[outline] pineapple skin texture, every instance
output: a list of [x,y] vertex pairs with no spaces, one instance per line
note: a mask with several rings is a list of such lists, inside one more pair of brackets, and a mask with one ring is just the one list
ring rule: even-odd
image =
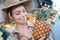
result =
[[50,24],[45,21],[39,20],[37,20],[34,24],[33,32],[32,35],[34,40],[38,40],[44,36],[45,36],[45,39],[44,40],[50,39],[49,38],[49,34],[51,30],[49,27],[52,26]]

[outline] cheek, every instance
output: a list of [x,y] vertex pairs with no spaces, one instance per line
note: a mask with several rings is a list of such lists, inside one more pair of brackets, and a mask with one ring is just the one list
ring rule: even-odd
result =
[[20,16],[15,16],[14,14],[13,19],[15,21],[17,21],[19,17]]

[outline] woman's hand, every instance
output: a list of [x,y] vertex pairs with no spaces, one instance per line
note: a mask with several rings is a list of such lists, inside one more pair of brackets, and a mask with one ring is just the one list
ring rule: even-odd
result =
[[45,38],[45,36],[43,36],[43,37],[38,40],[44,40]]
[[[44,40],[45,38],[45,36],[43,36],[43,37],[38,40]],[[34,40],[33,36],[32,39],[33,40]]]
[[[46,37],[44,35],[43,37],[38,40],[44,40]],[[48,40],[50,40],[50,38],[45,39]]]

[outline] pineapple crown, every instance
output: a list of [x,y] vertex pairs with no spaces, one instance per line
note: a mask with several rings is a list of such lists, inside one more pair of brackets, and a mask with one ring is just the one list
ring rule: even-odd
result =
[[53,9],[51,8],[38,8],[31,11],[35,14],[38,14],[36,16],[36,20],[41,20],[45,21],[52,17],[54,13],[55,14],[57,14],[49,11]]

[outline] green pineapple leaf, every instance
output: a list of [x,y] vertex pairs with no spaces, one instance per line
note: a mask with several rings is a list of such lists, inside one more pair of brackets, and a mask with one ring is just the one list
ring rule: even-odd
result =
[[53,16],[54,13],[50,12],[51,8],[45,8],[47,9],[40,8],[36,8],[38,9],[31,10],[37,13],[36,18],[36,20],[41,20],[45,21],[49,19]]

